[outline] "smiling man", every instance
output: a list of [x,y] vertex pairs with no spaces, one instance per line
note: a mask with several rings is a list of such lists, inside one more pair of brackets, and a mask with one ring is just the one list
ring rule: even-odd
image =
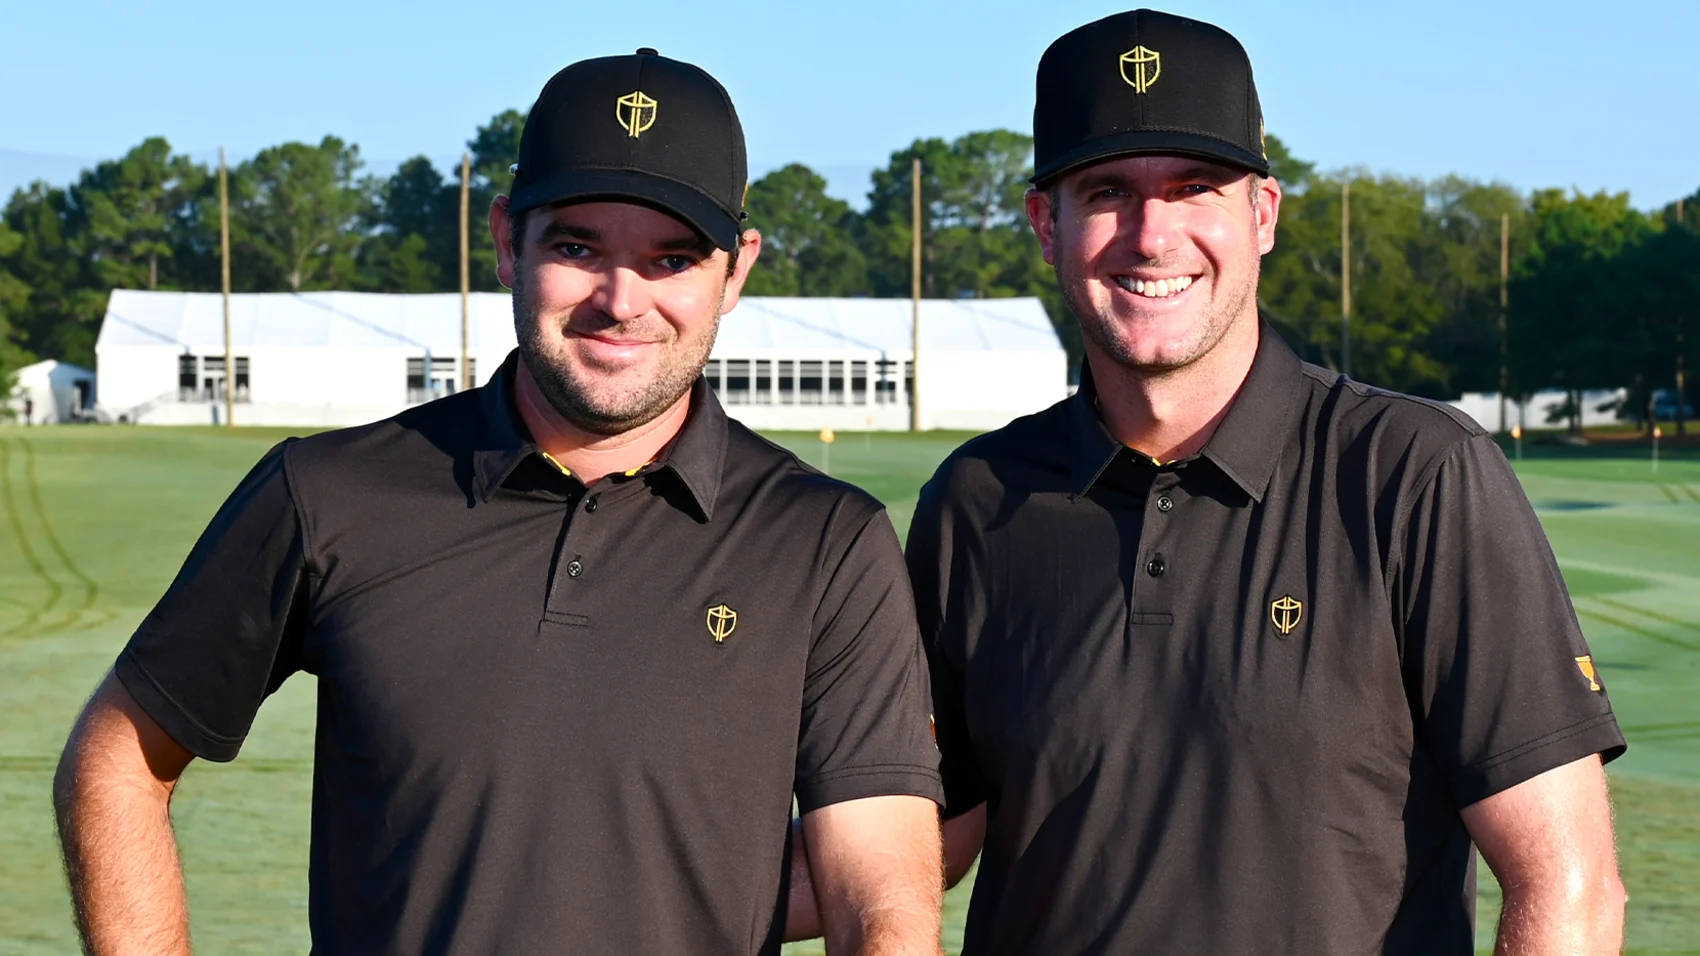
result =
[[[548,82],[526,121],[512,190],[490,212],[501,280],[512,288],[518,348],[487,384],[374,424],[282,443],[261,461],[214,518],[168,592],[134,635],[73,731],[54,788],[79,927],[92,952],[186,953],[187,920],[167,801],[190,759],[234,759],[264,698],[297,670],[317,676],[318,708],[308,917],[318,953],[777,953],[791,895],[816,903],[831,952],[937,953],[940,894],[937,755],[929,729],[927,679],[902,557],[888,518],[874,498],[819,474],[726,417],[700,371],[760,249],[760,235],[742,227],[746,164],[741,126],[724,88],[698,68],[646,51],[569,65]],[[787,891],[791,863],[813,880]],[[799,841],[791,838],[792,797],[802,811]]]
[[1262,115],[1245,51],[1227,32],[1199,22],[1142,9],[1091,23],[1056,40],[1039,63],[1030,221],[1086,343],[1078,395],[958,449],[923,490],[907,550],[932,671],[947,804],[944,841],[952,881],[981,853],[963,953],[1472,953],[1475,844],[1503,886],[1502,953],[1616,952],[1624,918],[1602,764],[1625,746],[1540,526],[1492,437],[1449,408],[1368,387],[1301,361],[1257,315],[1259,258],[1273,247],[1282,197],[1262,149]]

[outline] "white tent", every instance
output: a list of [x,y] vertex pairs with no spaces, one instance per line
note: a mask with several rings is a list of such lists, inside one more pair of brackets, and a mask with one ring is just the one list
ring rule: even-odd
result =
[[[461,298],[456,294],[399,295],[329,292],[232,295],[231,331],[237,424],[336,425],[369,421],[454,390],[459,378]],[[723,321],[706,373],[733,415],[758,428],[907,429],[911,383],[911,302],[899,299],[745,298]],[[1066,395],[1066,356],[1038,299],[923,300],[920,406],[924,428],[986,429],[1047,405]],[[114,290],[96,345],[103,419],[151,423],[208,423],[222,415],[225,375],[222,300],[218,294]],[[486,381],[515,344],[510,297],[504,293],[477,293],[470,297],[468,344],[474,382]]]
[[47,360],[18,369],[15,387],[7,403],[14,420],[29,424],[52,424],[77,420],[95,405],[95,372],[84,368],[55,360]]

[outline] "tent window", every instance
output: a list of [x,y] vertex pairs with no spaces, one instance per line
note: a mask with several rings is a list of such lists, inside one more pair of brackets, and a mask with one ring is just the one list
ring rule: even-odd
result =
[[427,357],[410,357],[406,359],[407,402],[414,403],[428,401],[455,393],[458,387],[457,362],[454,357],[429,356],[430,374],[426,375]]
[[724,383],[725,381],[724,399],[727,404],[751,404],[751,394],[752,372],[750,360],[729,359],[725,361]]
[[[179,357],[178,399],[182,402],[219,402],[224,400],[226,371],[224,355],[195,356],[183,355]],[[236,402],[247,403],[251,400],[249,376],[250,361],[248,356],[235,356],[236,372],[234,398]]]
[[753,404],[772,404],[774,400],[773,396],[774,360],[762,360],[758,359],[753,361],[755,367]]

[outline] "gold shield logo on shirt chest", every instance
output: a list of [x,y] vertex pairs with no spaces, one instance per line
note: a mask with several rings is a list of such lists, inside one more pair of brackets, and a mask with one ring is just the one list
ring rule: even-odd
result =
[[1279,634],[1284,637],[1290,634],[1300,623],[1303,613],[1303,603],[1287,593],[1270,604],[1270,618]]
[[724,604],[719,604],[707,610],[706,621],[707,627],[716,644],[723,644],[727,638],[731,635],[737,624],[738,616],[737,612]]

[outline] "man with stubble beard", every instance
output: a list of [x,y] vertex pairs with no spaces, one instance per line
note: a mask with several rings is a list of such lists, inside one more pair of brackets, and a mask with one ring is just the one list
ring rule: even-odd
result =
[[[721,313],[734,307],[761,243],[742,223],[746,168],[742,130],[725,89],[699,68],[644,51],[569,65],[546,84],[524,127],[512,190],[489,213],[501,280],[512,288],[518,349],[485,385],[370,425],[283,442],[257,465],[211,522],[169,590],[133,636],[76,725],[55,781],[56,807],[80,929],[93,952],[186,953],[188,924],[167,805],[190,759],[234,759],[261,701],[296,670],[315,675],[319,687],[308,916],[317,953],[777,953],[791,895],[816,903],[831,952],[937,953],[939,893],[938,762],[929,727],[927,680],[902,558],[886,513],[870,495],[821,475],[727,418],[701,374]],[[798,839],[790,834],[793,796],[802,812]],[[787,884],[791,865],[813,881]]]
[[956,450],[921,493],[907,548],[930,663],[947,801],[944,842],[952,881],[980,854],[963,953],[1423,954],[1472,953],[1475,847],[1504,888],[1500,953],[1616,953],[1624,918],[1602,762],[1623,752],[1623,740],[1539,524],[1493,437],[1450,408],[1373,388],[1302,361],[1257,314],[1259,258],[1274,246],[1281,193],[1263,152],[1261,111],[1245,51],[1227,32],[1200,22],[1143,9],[1087,24],[1052,43],[1038,66],[1031,224],[1085,341],[1079,394]]

